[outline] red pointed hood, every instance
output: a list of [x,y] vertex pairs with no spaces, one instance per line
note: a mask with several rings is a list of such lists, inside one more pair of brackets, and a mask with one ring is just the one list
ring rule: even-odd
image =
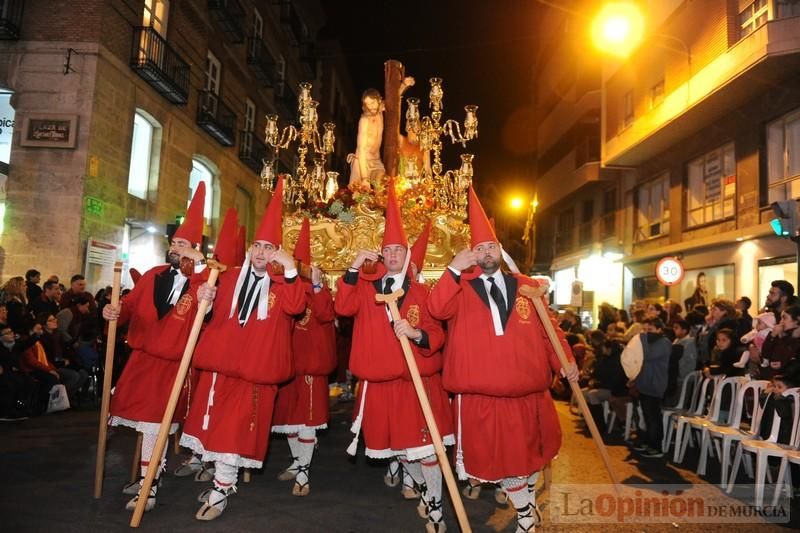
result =
[[235,266],[238,255],[237,251],[238,237],[237,233],[238,219],[238,215],[235,208],[229,208],[226,213],[223,223],[220,230],[215,249],[215,253],[219,261],[228,267]]
[[387,200],[385,218],[385,229],[381,248],[391,245],[401,245],[408,248],[408,240],[404,230],[396,196],[394,180],[390,178],[387,184]]
[[235,266],[241,266],[244,262],[246,251],[246,230],[245,226],[240,226],[239,229],[236,242],[236,257]]
[[134,268],[129,268],[129,273],[134,284],[138,283],[139,279],[143,276],[142,275],[138,270]]
[[282,227],[283,187],[283,177],[280,176],[264,215],[254,237],[254,241],[266,241],[277,247],[281,246],[282,242]]
[[426,255],[431,227],[431,221],[428,220],[423,230],[417,239],[411,247],[411,257],[410,261],[416,266],[418,272],[422,272],[424,265],[424,260]]
[[294,258],[298,260],[305,265],[310,265],[311,263],[310,223],[308,218],[304,218],[293,253]]
[[202,242],[202,238],[204,226],[205,186],[205,182],[200,181],[188,208],[183,222],[173,235],[173,238],[180,238],[185,239],[192,244],[197,244]]
[[471,248],[481,243],[489,241],[499,242],[493,228],[488,219],[471,184],[469,190],[469,201],[468,212],[471,235]]

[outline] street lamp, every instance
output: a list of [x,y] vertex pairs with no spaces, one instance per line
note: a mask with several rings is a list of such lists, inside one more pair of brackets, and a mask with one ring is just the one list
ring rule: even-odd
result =
[[593,19],[591,30],[594,46],[603,52],[622,57],[627,57],[632,51],[638,47],[643,38],[644,32],[644,17],[639,7],[631,2],[612,2],[604,5]]
[[525,204],[525,200],[519,196],[515,196],[510,199],[509,203],[510,207],[513,211],[518,211]]

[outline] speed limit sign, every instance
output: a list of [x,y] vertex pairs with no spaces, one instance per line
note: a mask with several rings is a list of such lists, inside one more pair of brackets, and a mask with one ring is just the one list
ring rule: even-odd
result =
[[683,264],[677,257],[664,257],[656,264],[656,276],[659,282],[666,286],[672,286],[681,282],[684,277],[685,271]]

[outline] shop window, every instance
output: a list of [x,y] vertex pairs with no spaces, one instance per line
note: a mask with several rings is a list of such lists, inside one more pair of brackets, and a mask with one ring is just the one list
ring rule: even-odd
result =
[[157,187],[158,163],[161,127],[153,117],[138,109],[134,116],[128,183],[128,193],[140,199],[147,200],[149,191],[155,191]]
[[204,217],[209,224],[213,215],[214,195],[214,175],[209,166],[197,159],[193,159],[192,164],[192,169],[189,182],[190,191],[187,200],[187,208],[200,182],[205,182],[206,192],[204,210]]
[[763,259],[758,261],[758,302],[753,302],[755,308],[760,307],[765,301],[772,282],[778,280],[786,280],[796,287],[798,269],[795,255],[768,259]]
[[634,237],[637,242],[669,234],[669,172],[664,172],[655,179],[639,186],[636,197],[637,201],[636,229]]
[[719,266],[711,266],[699,269],[686,270],[682,282],[678,285],[669,288],[669,297],[681,304],[686,309],[695,305],[701,305],[703,300],[708,307],[714,299],[723,298],[735,301],[734,276],[735,272],[734,265],[723,265]]
[[762,26],[767,22],[769,10],[769,4],[768,0],[755,0],[748,5],[745,9],[740,12],[738,16],[739,28],[739,39],[742,39],[750,34]]
[[767,125],[767,148],[768,184],[767,203],[800,197],[800,108]]
[[735,161],[734,143],[730,143],[722,147],[711,151],[692,161],[688,165],[688,178],[686,210],[686,222],[688,228],[734,217],[736,190]]

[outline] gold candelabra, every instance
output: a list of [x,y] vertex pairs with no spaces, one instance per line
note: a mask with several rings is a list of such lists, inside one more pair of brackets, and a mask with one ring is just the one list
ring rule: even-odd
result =
[[[311,97],[312,83],[304,82],[299,84],[300,92],[298,99],[298,114],[300,129],[291,124],[279,129],[277,114],[266,115],[265,141],[273,150],[268,160],[264,160],[261,175],[261,188],[272,192],[276,175],[280,151],[288,149],[293,142],[297,141],[298,163],[295,176],[286,175],[284,185],[284,199],[287,204],[299,207],[310,201],[328,201],[338,190],[338,172],[325,170],[325,163],[328,155],[334,152],[335,134],[335,123],[325,122],[323,126],[323,133],[319,133],[317,108],[320,103]],[[309,169],[306,163],[307,156],[313,160],[313,168]]]
[[420,148],[424,154],[433,152],[433,159],[429,170],[424,168],[420,171],[413,162],[406,169],[407,177],[411,180],[430,180],[435,200],[443,207],[465,215],[467,203],[467,191],[473,177],[472,154],[465,153],[461,155],[461,165],[458,169],[444,171],[441,159],[442,141],[443,134],[449,136],[452,144],[459,143],[465,148],[467,142],[478,137],[477,105],[465,105],[466,115],[462,126],[457,120],[449,119],[442,123],[442,111],[444,95],[441,78],[435,77],[429,79],[430,86],[429,101],[430,115],[420,116],[420,99],[411,97],[407,99],[408,108],[405,115],[407,132],[415,134]]

